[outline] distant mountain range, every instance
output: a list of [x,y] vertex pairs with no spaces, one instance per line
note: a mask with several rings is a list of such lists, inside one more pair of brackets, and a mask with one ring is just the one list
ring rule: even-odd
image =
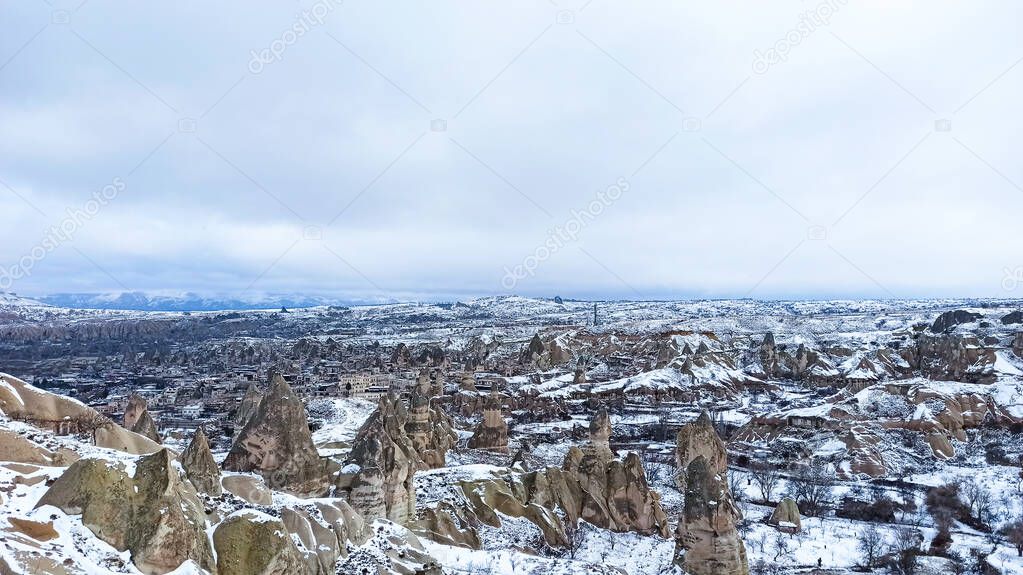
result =
[[60,293],[31,298],[40,302],[61,307],[83,309],[156,311],[203,311],[302,308],[333,305],[361,305],[393,302],[394,300],[375,301],[346,299],[337,297],[294,294],[254,294],[250,296],[201,294],[192,292],[174,293],[151,293],[135,291],[131,292],[96,293]]

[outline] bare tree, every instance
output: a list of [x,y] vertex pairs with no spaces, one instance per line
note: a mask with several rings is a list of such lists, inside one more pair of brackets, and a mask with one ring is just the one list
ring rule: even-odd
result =
[[921,546],[923,542],[923,535],[919,530],[908,527],[903,527],[896,530],[895,534],[895,538],[890,547],[890,552],[895,556],[895,560],[892,566],[894,571],[900,575],[913,575],[916,570],[916,562],[917,558],[921,553]]
[[832,492],[833,478],[824,464],[818,461],[812,461],[809,465],[800,468],[789,480],[789,494],[797,503],[801,511],[811,516],[819,516],[825,512],[832,502]]
[[770,464],[766,462],[761,462],[751,466],[750,472],[752,479],[758,486],[762,494],[764,501],[768,502],[772,500],[773,494],[780,480],[780,473]]
[[959,493],[969,510],[971,515],[981,524],[985,524],[990,521],[993,509],[993,499],[990,491],[988,490],[971,476],[960,485]]
[[779,531],[776,531],[774,540],[775,550],[774,561],[777,563],[782,556],[786,556],[790,554],[791,550],[790,537]]
[[1016,549],[1019,557],[1023,557],[1023,519],[1017,518],[1006,526],[1004,530],[1005,535],[1008,540]]
[[884,539],[877,527],[871,524],[864,528],[860,533],[857,547],[861,554],[864,567],[871,568],[876,564],[883,551]]
[[744,491],[742,488],[742,477],[737,471],[729,469],[727,472],[728,474],[728,486],[734,500],[739,501],[744,500]]
[[583,530],[580,525],[580,519],[575,521],[567,521],[565,524],[565,530],[567,542],[567,550],[571,559],[575,559],[578,549],[582,546],[585,536]]

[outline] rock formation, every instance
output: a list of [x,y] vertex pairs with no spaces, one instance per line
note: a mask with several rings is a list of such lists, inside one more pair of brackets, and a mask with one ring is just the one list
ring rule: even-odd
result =
[[27,423],[37,428],[47,430],[57,435],[80,434],[91,434],[95,445],[138,455],[156,452],[162,448],[158,443],[126,429],[89,407],[76,400],[39,389],[9,375],[0,373],[0,412],[13,420]]
[[1003,325],[1019,324],[1023,324],[1023,310],[1017,310],[1004,315],[1000,320]]
[[473,434],[468,443],[470,448],[491,450],[507,454],[508,448],[508,426],[502,414],[502,399],[495,386],[484,402],[482,421],[476,427]]
[[36,506],[51,505],[69,514],[80,514],[84,525],[98,537],[120,551],[129,550],[132,561],[141,572],[148,574],[163,574],[177,569],[184,561],[191,560],[206,569],[212,568],[213,560],[206,535],[204,510],[193,488],[179,474],[168,450],[162,450],[137,460],[134,477],[129,477],[122,466],[99,459],[82,459],[73,464],[53,484],[40,500]]
[[741,516],[732,499],[727,480],[727,466],[725,446],[714,430],[709,415],[704,411],[696,421],[683,426],[677,437],[676,460],[679,471],[679,482],[686,499],[676,532],[677,546],[676,562],[691,575],[748,575],[749,571],[745,548],[736,530],[736,522]]
[[786,497],[779,502],[768,521],[769,524],[775,526],[784,531],[793,533],[801,531],[801,522],[799,509],[795,501],[791,497]]
[[419,456],[426,468],[436,468],[445,466],[445,455],[448,449],[457,442],[457,436],[453,430],[453,421],[440,409],[432,408],[430,395],[431,391],[430,384],[426,382],[418,385],[414,388],[410,396],[410,406],[408,412],[408,418],[404,425],[405,431],[412,443],[413,448]]
[[253,505],[264,506],[268,506],[272,504],[273,500],[272,492],[267,487],[264,481],[259,476],[249,475],[232,475],[221,478],[221,485],[224,491],[236,496]]
[[611,430],[610,418],[606,410],[602,409],[595,414],[589,425],[589,441],[581,448],[571,448],[565,458],[562,469],[569,478],[574,478],[578,484],[578,509],[572,509],[567,500],[559,502],[569,515],[569,519],[580,518],[600,527],[618,531],[635,531],[646,534],[658,534],[664,537],[669,535],[668,521],[660,505],[658,494],[649,488],[640,458],[632,451],[622,460],[616,459],[609,445]]
[[472,373],[467,372],[462,375],[460,379],[459,385],[459,389],[462,391],[474,392],[478,391],[476,384],[475,378]]
[[212,455],[207,438],[200,426],[196,431],[189,445],[181,455],[181,463],[189,480],[197,491],[213,496],[219,496],[222,492],[220,480],[220,471]]
[[241,510],[231,515],[218,525],[213,535],[213,544],[217,554],[217,575],[312,575],[317,572],[309,570],[308,565],[281,520],[253,510]]
[[773,333],[769,332],[765,336],[759,348],[759,356],[761,364],[763,368],[763,372],[766,376],[771,377],[777,372],[778,368],[777,352],[775,340]]
[[961,324],[974,322],[982,317],[981,315],[963,310],[954,310],[940,314],[933,323],[930,328],[933,333],[944,333]]
[[640,458],[631,452],[622,460],[616,459],[609,446],[610,420],[605,410],[600,410],[591,421],[590,441],[581,448],[571,447],[561,468],[554,467],[526,473],[509,469],[486,479],[458,482],[462,500],[459,504],[443,503],[421,514],[411,525],[418,532],[440,542],[474,548],[480,545],[479,524],[501,527],[500,514],[527,519],[539,528],[549,546],[564,546],[569,544],[565,522],[573,524],[581,519],[599,527],[620,532],[632,531],[648,535],[670,536],[668,519],[661,507],[658,494],[649,487]]
[[262,399],[262,395],[253,381],[248,387],[233,417],[233,422],[238,430],[243,428],[255,413]]
[[304,405],[280,374],[273,376],[269,389],[253,415],[238,435],[223,465],[226,471],[259,472],[271,488],[301,496],[319,496],[325,494],[329,486],[326,469],[313,443]]
[[123,415],[122,424],[127,429],[133,429],[143,411],[147,410],[147,403],[145,399],[137,394],[132,393],[129,398]]
[[144,413],[148,411],[148,406],[146,400],[141,396],[135,393],[132,393],[127,403],[123,417],[123,426],[127,429],[134,431]]
[[351,451],[337,478],[336,487],[339,492],[346,494],[353,508],[368,520],[383,517],[400,524],[406,522],[415,512],[414,473],[419,470],[443,466],[446,451],[457,441],[450,418],[438,409],[431,409],[423,393],[417,389],[412,396],[412,410],[407,409],[402,401],[392,394],[382,397],[377,408],[358,431]]
[[124,428],[148,438],[157,443],[162,442],[155,423],[149,412],[146,400],[138,394],[132,394],[126,407],[123,419]]

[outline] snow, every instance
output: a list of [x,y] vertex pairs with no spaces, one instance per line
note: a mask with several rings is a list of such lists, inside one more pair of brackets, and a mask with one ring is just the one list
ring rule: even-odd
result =
[[328,415],[321,427],[313,433],[314,445],[321,446],[340,443],[349,445],[354,439],[359,429],[377,407],[376,403],[365,399],[355,398],[335,398],[317,403],[325,403],[328,408]]

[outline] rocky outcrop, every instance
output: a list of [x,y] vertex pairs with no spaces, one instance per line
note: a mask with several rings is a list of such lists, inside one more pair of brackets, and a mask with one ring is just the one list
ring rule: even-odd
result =
[[125,410],[123,420],[123,426],[127,429],[146,437],[157,443],[161,442],[157,427],[148,410],[148,406],[146,400],[139,395],[133,393],[130,397]]
[[763,372],[768,377],[772,377],[778,370],[777,348],[773,333],[768,332],[764,337],[759,349],[759,357]]
[[69,514],[80,514],[84,525],[98,537],[120,551],[128,550],[136,567],[145,574],[161,574],[175,570],[188,559],[207,569],[212,568],[213,560],[206,535],[204,510],[194,490],[179,474],[168,451],[164,449],[138,460],[134,477],[129,477],[122,466],[98,459],[83,459],[73,464],[54,483],[38,502],[37,507],[52,505]]
[[684,472],[690,462],[698,458],[703,458],[710,469],[723,473],[727,470],[727,455],[724,444],[715,431],[712,422],[708,413],[704,410],[695,421],[685,425],[679,430],[676,439],[675,461],[677,469],[681,472],[675,477],[680,490],[684,493],[686,489],[686,476]]
[[212,567],[213,561],[205,529],[205,516],[204,509],[195,492],[183,479],[175,468],[169,452],[165,449],[140,459],[137,463],[134,478],[135,492],[131,527],[128,533],[127,544],[132,553],[132,560],[143,573],[164,573],[177,568],[184,561],[190,559],[207,568]]
[[600,527],[617,531],[634,531],[645,534],[658,534],[665,537],[669,535],[667,518],[660,506],[659,495],[648,487],[640,458],[634,453],[630,453],[622,460],[617,459],[609,447],[611,430],[610,419],[606,410],[600,409],[592,419],[589,428],[589,441],[580,448],[574,447],[567,453],[561,469],[553,468],[528,474],[524,479],[528,501],[550,509],[561,507],[570,523],[582,519]]
[[416,535],[402,526],[381,523],[376,525],[371,538],[338,563],[336,573],[352,574],[407,575],[444,575],[444,571],[437,560],[430,556]]
[[792,498],[786,497],[780,501],[770,517],[768,523],[784,531],[792,533],[799,532],[801,528],[800,512],[796,503]]
[[1003,325],[1023,324],[1023,310],[1017,310],[1004,315],[1000,320]]
[[419,532],[440,542],[477,548],[480,541],[478,530],[480,523],[496,527],[501,527],[500,514],[528,519],[540,530],[547,545],[564,546],[569,544],[565,522],[573,525],[581,519],[599,527],[619,532],[631,531],[649,535],[670,536],[667,517],[661,507],[658,494],[649,487],[639,456],[631,452],[622,460],[615,457],[607,443],[611,429],[608,414],[602,410],[592,419],[590,440],[583,448],[571,447],[561,468],[554,467],[526,473],[511,468],[488,478],[459,482],[461,498],[459,505],[444,503],[421,514],[411,526]]
[[975,383],[991,383],[998,377],[993,368],[996,362],[995,349],[984,345],[976,336],[960,334],[937,335],[921,334],[917,339],[917,346],[904,352],[924,376],[930,379],[960,381]]
[[138,394],[132,393],[129,398],[123,416],[122,424],[127,429],[131,429],[134,427],[142,413],[147,410],[147,403],[145,399]]
[[338,558],[347,557],[349,545],[362,545],[370,536],[363,519],[346,502],[339,500],[329,501],[325,500],[308,507],[284,507],[281,511],[281,519],[285,528],[295,541],[309,572],[319,575],[334,575]]
[[162,448],[158,443],[126,429],[89,407],[76,400],[39,389],[9,375],[0,373],[0,412],[13,420],[25,422],[35,427],[49,431],[57,435],[82,434],[91,434],[95,445],[138,455],[152,453]]
[[677,546],[676,562],[692,575],[748,575],[749,569],[745,549],[736,529],[736,521],[742,516],[732,499],[727,480],[727,463],[725,446],[715,432],[708,414],[704,411],[696,421],[683,426],[677,437],[676,459],[679,471],[679,483],[685,498],[683,509],[676,532]]
[[213,543],[217,556],[216,566],[218,575],[315,575],[317,571],[311,569],[281,520],[253,510],[241,510],[229,516],[218,525],[213,535]]
[[368,520],[386,518],[402,525],[413,515],[415,507],[414,475],[416,471],[443,466],[446,452],[457,440],[451,419],[439,409],[431,409],[425,390],[417,387],[411,395],[411,408],[406,408],[401,399],[391,394],[381,398],[377,408],[358,431],[351,451],[339,473],[335,485],[338,492],[346,495],[353,508]]
[[237,429],[242,429],[256,412],[262,399],[262,395],[259,391],[254,382],[248,386],[240,403],[233,416],[232,420]]
[[50,466],[55,464],[56,454],[42,446],[12,431],[0,428],[0,461]]
[[964,310],[954,310],[943,313],[937,317],[929,329],[933,332],[941,334],[946,332],[959,325],[976,321],[982,317],[980,314],[975,313]]
[[474,392],[478,391],[476,384],[475,378],[472,373],[464,373],[461,377],[459,383],[459,389],[462,391]]
[[253,415],[237,437],[223,465],[224,470],[260,473],[271,488],[300,496],[319,496],[325,494],[329,486],[326,469],[317,452],[312,440],[304,405],[279,373],[273,377],[269,389]]
[[508,427],[502,413],[502,399],[495,386],[485,400],[482,420],[476,427],[473,434],[468,443],[468,447],[476,449],[485,449],[504,453],[508,453]]
[[189,445],[181,455],[181,463],[189,480],[197,491],[213,496],[218,496],[222,494],[220,471],[212,455],[207,438],[202,427],[198,427]]
[[223,490],[242,499],[244,501],[253,505],[268,506],[272,504],[273,500],[272,493],[260,477],[253,475],[231,475],[221,478],[221,484]]
[[428,383],[417,385],[410,395],[410,404],[408,412],[408,418],[404,425],[405,431],[412,443],[413,448],[419,456],[425,468],[436,468],[445,466],[445,454],[457,441],[457,435],[453,430],[453,422],[441,409],[432,407],[430,395],[431,387]]
[[156,443],[161,443],[161,439],[155,422],[147,409],[143,410],[131,431],[149,439]]

